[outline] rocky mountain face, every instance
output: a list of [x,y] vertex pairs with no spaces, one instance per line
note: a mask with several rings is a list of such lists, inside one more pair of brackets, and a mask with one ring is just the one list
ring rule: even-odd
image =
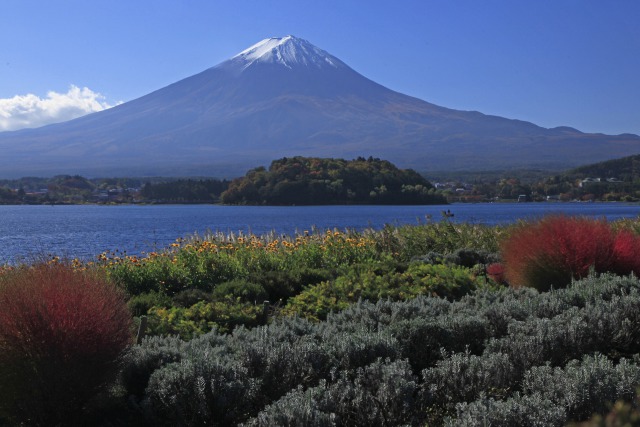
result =
[[249,168],[269,164],[271,160],[286,156],[304,156],[352,158],[373,156],[389,160],[401,167],[419,170],[486,170],[523,167],[557,169],[640,153],[640,136],[628,134],[619,135],[587,134],[568,127],[546,129],[528,122],[441,107],[388,89],[362,76],[337,58],[302,39],[288,36],[264,40],[216,66],[144,96],[109,109],[70,121],[40,128],[0,133],[0,177],[67,173],[91,176],[198,175],[229,177],[242,175]]

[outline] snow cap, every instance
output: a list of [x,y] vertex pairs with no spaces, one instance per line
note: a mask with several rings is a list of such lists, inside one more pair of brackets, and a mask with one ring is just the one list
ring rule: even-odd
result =
[[266,63],[279,64],[291,69],[296,66],[303,66],[321,68],[327,67],[338,68],[345,66],[342,62],[325,51],[316,47],[308,41],[289,35],[288,36],[277,38],[268,38],[263,40],[234,56],[231,60],[241,60],[245,62],[244,69],[255,63]]

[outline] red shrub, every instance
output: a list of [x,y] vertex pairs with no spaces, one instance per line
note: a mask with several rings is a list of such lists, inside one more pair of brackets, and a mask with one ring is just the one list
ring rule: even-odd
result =
[[492,263],[486,267],[486,272],[487,276],[499,284],[505,284],[506,282],[504,265],[500,263]]
[[76,272],[69,266],[62,263],[50,265],[44,264],[16,269],[0,276],[0,413],[16,422],[40,425],[71,424],[81,413],[84,406],[112,377],[116,370],[118,358],[132,340],[132,320],[122,293],[96,272]]
[[618,274],[625,275],[633,273],[637,276],[640,276],[640,237],[628,230],[620,230],[617,235],[614,243],[615,263],[612,271]]
[[527,224],[517,229],[502,243],[501,250],[505,265],[507,281],[516,286],[530,286],[542,290],[547,290],[551,287],[564,287],[572,280],[586,277],[591,269],[597,272],[616,271],[616,261],[617,257],[615,249],[616,234],[605,220],[559,216],[551,216],[532,224]]

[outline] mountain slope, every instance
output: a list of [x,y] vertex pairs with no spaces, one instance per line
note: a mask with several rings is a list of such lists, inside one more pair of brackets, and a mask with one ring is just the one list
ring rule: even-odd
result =
[[581,166],[562,173],[565,176],[585,178],[587,177],[602,178],[614,178],[620,180],[629,182],[636,181],[640,178],[640,155],[635,155],[609,160],[602,162]]
[[69,173],[89,175],[184,175],[201,174],[238,177],[248,169],[284,156],[354,157],[371,156],[387,159],[402,167],[411,167],[418,170],[485,169],[528,167],[561,168],[640,153],[640,137],[633,135],[608,136],[599,134],[585,134],[570,128],[545,129],[531,123],[471,112],[448,109],[390,90],[360,75],[337,58],[301,39],[289,36],[263,40],[221,64],[127,103],[67,122],[34,129],[0,133],[0,176]]

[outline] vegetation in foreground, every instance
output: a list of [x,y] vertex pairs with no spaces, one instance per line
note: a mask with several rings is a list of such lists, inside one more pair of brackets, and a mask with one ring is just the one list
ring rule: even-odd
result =
[[118,371],[118,359],[132,342],[132,320],[123,292],[106,279],[104,273],[94,270],[78,272],[63,264],[51,263],[22,267],[0,274],[0,380],[0,420],[3,416],[14,425],[63,425],[81,423],[81,413],[115,376]]
[[[558,425],[589,420],[594,412],[603,415],[590,421],[592,426],[617,417],[633,418],[640,377],[640,281],[632,274],[640,271],[638,221],[607,222],[582,218],[550,217],[537,222],[498,227],[443,222],[355,233],[333,231],[304,233],[292,237],[213,235],[177,241],[170,249],[142,257],[103,253],[95,263],[53,261],[45,265],[5,267],[0,277],[0,300],[8,307],[16,306],[15,284],[47,282],[41,272],[60,271],[73,283],[95,283],[99,289],[114,289],[112,283],[125,292],[135,320],[146,314],[149,335],[117,357],[122,347],[114,345],[106,364],[120,361],[117,382],[86,372],[81,375],[100,383],[96,393],[80,392],[86,398],[61,415],[67,423],[114,425],[350,425],[494,425],[501,426]],[[67,318],[79,303],[63,291],[55,310],[40,301],[50,301],[32,284],[26,301],[34,306],[27,318]],[[72,348],[86,336],[75,332],[79,324],[64,320],[60,329],[39,331]],[[13,347],[27,355],[34,342],[28,333],[9,339],[0,333],[0,357]],[[0,388],[5,395],[36,370],[24,369],[6,370]],[[17,406],[3,404],[0,419],[42,426],[41,418],[24,416]],[[83,323],[101,343],[111,343],[105,322]],[[12,331],[14,315],[0,316],[0,331]],[[59,363],[59,375],[73,374],[74,364]],[[84,298],[102,300],[90,285]],[[71,384],[65,391],[70,396],[84,390]],[[32,366],[29,355],[24,366]]]

